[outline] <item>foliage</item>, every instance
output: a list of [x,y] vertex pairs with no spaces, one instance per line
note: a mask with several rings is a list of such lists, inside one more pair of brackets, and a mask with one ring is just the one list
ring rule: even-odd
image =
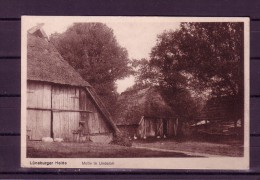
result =
[[158,43],[153,49],[151,55],[151,65],[157,68],[157,70],[164,78],[158,79],[159,83],[165,86],[168,86],[180,88],[192,88],[193,90],[202,91],[209,90],[212,96],[237,95],[242,91],[243,75],[243,23],[182,23],[180,30],[165,32],[158,37]]
[[120,135],[114,137],[113,142],[112,140],[111,144],[114,144],[122,146],[131,147],[132,145],[132,141],[131,141],[121,133]]
[[175,117],[175,111],[172,110],[172,109],[167,102],[167,99],[163,98],[162,95],[161,91],[159,87],[153,87],[152,89],[151,87],[151,91],[146,97],[145,108],[144,115],[150,117],[148,116],[155,117]]
[[113,108],[112,107],[116,99],[117,94],[116,89],[115,81],[123,78],[129,75],[131,71],[129,64],[129,62],[127,50],[119,45],[113,33],[113,30],[102,23],[74,23],[74,25],[68,28],[65,33],[58,34],[54,34],[50,37],[50,41],[54,44],[66,61],[79,72],[82,77],[94,87],[98,95],[100,96],[111,112]]
[[[126,90],[134,90],[141,89],[145,87],[156,86],[165,102],[169,105],[178,117],[184,121],[188,121],[193,119],[201,109],[203,105],[203,99],[200,97],[192,97],[191,92],[187,90],[183,84],[182,85],[183,88],[178,87],[175,85],[169,85],[174,82],[179,83],[179,79],[173,76],[171,79],[176,78],[175,81],[168,81],[171,83],[161,83],[164,79],[164,75],[158,71],[156,66],[152,65],[150,61],[144,59],[134,62],[136,67],[138,67],[136,73],[136,80],[135,84],[131,87]],[[158,105],[154,109],[155,112],[160,109]]]
[[[137,82],[141,84],[149,83],[160,86],[165,97],[177,113],[184,119],[189,120],[198,112],[202,105],[203,99],[211,97],[233,96],[238,100],[243,100],[243,23],[219,23],[181,23],[180,28],[174,31],[166,31],[159,35],[156,46],[151,51],[150,60],[143,60],[138,64],[140,71],[137,75]],[[240,107],[242,112],[242,105]],[[239,102],[239,104],[244,104]]]

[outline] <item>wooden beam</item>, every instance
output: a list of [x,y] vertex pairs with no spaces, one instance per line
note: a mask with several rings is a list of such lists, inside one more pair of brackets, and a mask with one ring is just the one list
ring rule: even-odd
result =
[[138,125],[140,125],[144,119],[144,116],[142,116],[140,121]]
[[174,117],[166,117],[152,116],[143,116],[144,118],[155,119],[155,120],[160,119],[177,119]]
[[43,108],[35,108],[27,107],[28,110],[40,110],[45,111],[60,112],[83,112],[92,113],[92,111],[86,110],[76,110],[62,109],[57,109]]
[[112,133],[110,132],[106,132],[102,133],[87,133],[85,134],[84,132],[84,135],[94,136],[105,135],[112,135]]
[[86,90],[92,99],[95,103],[101,113],[109,123],[111,127],[112,127],[115,132],[116,135],[120,135],[121,133],[112,119],[112,117],[101,100],[98,96],[94,89],[91,87],[86,87]]

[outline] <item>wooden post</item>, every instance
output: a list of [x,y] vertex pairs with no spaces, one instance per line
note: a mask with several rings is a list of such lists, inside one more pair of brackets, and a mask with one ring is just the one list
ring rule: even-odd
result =
[[178,118],[177,118],[174,124],[174,135],[177,136],[178,124]]
[[144,118],[144,137],[146,137],[146,122]]
[[53,89],[53,87],[51,84],[51,128],[50,126],[51,130],[50,128],[51,133],[51,137],[54,139],[53,125],[53,112],[52,107],[53,99],[52,101],[53,95],[53,91],[52,93]]

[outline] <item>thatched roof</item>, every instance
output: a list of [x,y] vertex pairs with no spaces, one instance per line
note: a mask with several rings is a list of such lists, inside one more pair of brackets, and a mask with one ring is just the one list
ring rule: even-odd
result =
[[139,90],[135,90],[124,92],[121,94],[118,100],[118,105],[117,112],[114,119],[116,124],[119,125],[138,125],[142,117],[143,116],[156,119],[157,118],[170,118],[174,117],[174,113],[170,107],[165,101],[162,97],[159,90],[155,87],[151,87]]
[[205,120],[220,121],[225,121],[232,120],[232,118],[240,113],[239,111],[239,107],[240,105],[238,101],[237,103],[237,98],[234,96],[224,96],[222,97],[216,97],[209,99],[206,103],[204,107],[199,114],[195,119],[195,121]]
[[63,59],[63,58],[56,49],[53,44],[42,38],[38,36],[28,33],[27,52],[27,79],[30,80],[50,82],[55,83],[67,85],[80,86],[90,86],[75,70],[72,66],[70,66],[68,62]]
[[27,79],[31,80],[61,84],[81,87],[85,88],[87,92],[88,92],[98,108],[102,114],[111,126],[115,133],[118,135],[120,132],[116,126],[110,114],[96,93],[93,87],[81,77],[79,73],[66,61],[63,58],[54,46],[54,45],[49,42],[46,34],[42,28],[41,29],[42,25],[40,25],[30,29],[27,34],[28,38],[27,45]]

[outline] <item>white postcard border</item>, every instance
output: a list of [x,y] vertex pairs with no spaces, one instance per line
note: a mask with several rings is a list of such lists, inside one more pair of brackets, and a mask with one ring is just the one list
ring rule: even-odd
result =
[[[143,169],[214,169],[237,170],[249,170],[249,112],[249,76],[249,65],[250,61],[249,52],[250,49],[249,44],[249,26],[250,18],[233,17],[158,17],[139,17],[135,16],[131,17],[127,16],[127,17],[120,16],[116,17],[108,16],[97,16],[99,17],[91,16],[87,17],[79,16],[22,16],[22,23],[21,40],[22,38],[21,55],[21,167],[34,168],[96,168]],[[30,26],[30,20],[36,18],[40,22],[49,21],[53,21],[57,22],[67,20],[78,22],[120,22],[125,21],[132,22],[130,21],[151,22],[159,21],[162,22],[244,22],[244,101],[244,120],[245,124],[244,129],[244,157],[220,157],[198,158],[194,157],[188,158],[130,158],[26,158],[26,109],[27,65],[26,61],[27,57],[27,31]]]

